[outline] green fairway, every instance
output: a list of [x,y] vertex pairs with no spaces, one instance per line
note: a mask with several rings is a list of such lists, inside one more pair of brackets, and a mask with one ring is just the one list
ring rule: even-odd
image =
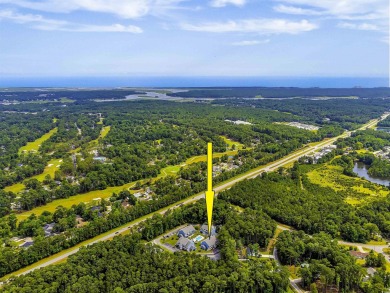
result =
[[244,145],[236,141],[234,141],[230,139],[225,136],[220,136],[225,142],[231,150],[233,149],[233,145],[235,146],[235,150],[239,150],[243,149]]
[[111,126],[105,126],[101,131],[99,138],[104,138],[106,135],[107,137],[107,135],[111,129]]
[[[43,173],[27,178],[28,179],[36,179],[42,182],[44,180],[45,176],[49,174],[52,178],[54,178],[55,170],[56,172],[59,168],[61,164],[62,160],[60,159],[54,159],[49,161],[47,166],[45,168]],[[23,190],[25,186],[24,185],[23,183],[17,183],[15,184],[4,188],[5,191],[11,191],[15,193],[17,193]]]
[[176,165],[172,166],[169,166],[165,168],[162,169],[158,177],[163,177],[171,175],[171,176],[175,176],[179,171],[181,167],[180,165]]
[[107,136],[107,135],[111,129],[111,126],[104,126],[101,131],[99,136],[98,139],[93,140],[88,143],[88,147],[91,148],[96,147],[98,144],[98,140],[103,138]]
[[24,152],[38,152],[40,146],[43,142],[47,140],[59,130],[56,128],[53,129],[36,140],[32,142],[27,143],[27,145],[20,148],[18,152],[19,155],[23,153]]

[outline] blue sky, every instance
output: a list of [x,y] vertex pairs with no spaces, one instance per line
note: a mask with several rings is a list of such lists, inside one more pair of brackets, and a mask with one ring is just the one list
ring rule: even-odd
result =
[[41,76],[293,76],[330,76],[384,77],[389,74],[389,48],[388,27],[389,10],[388,0],[167,0],[0,0],[0,76],[6,77]]

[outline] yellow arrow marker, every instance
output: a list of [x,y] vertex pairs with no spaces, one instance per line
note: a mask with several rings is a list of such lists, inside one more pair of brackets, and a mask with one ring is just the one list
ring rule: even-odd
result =
[[207,160],[208,165],[207,172],[207,181],[206,202],[207,211],[208,223],[208,229],[209,237],[211,236],[212,216],[213,210],[214,192],[212,188],[212,171],[213,173],[212,166],[212,143],[208,143]]

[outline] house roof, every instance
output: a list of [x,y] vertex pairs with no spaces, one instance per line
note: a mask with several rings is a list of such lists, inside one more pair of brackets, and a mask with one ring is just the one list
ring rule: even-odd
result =
[[[208,231],[208,224],[204,224],[202,225],[200,230],[203,231]],[[211,227],[211,231],[215,231],[215,227],[213,224]]]
[[369,253],[365,253],[357,251],[349,251],[350,255],[357,258],[365,258],[368,254]]
[[21,247],[25,248],[29,247],[33,245],[33,244],[32,240],[31,242],[26,242],[19,247]]
[[194,244],[193,241],[187,238],[181,237],[176,244],[177,245],[181,245],[185,247],[186,247],[191,244]]
[[367,269],[367,274],[371,276],[373,276],[376,272],[376,270],[374,268],[370,267],[368,268]]
[[180,229],[179,233],[181,231],[186,234],[192,233],[195,229],[192,225],[190,225],[181,229]]
[[213,246],[217,245],[216,244],[217,240],[216,236],[211,236],[210,238],[206,238],[203,242],[202,240],[202,244],[205,243],[210,247]]

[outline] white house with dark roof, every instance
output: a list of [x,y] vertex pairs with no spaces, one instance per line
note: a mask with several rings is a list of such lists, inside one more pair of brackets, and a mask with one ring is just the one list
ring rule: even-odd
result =
[[183,250],[190,252],[190,251],[194,251],[196,249],[195,245],[193,241],[189,239],[184,237],[180,237],[175,246],[180,249]]
[[191,225],[188,226],[179,230],[177,235],[179,236],[177,237],[184,237],[186,238],[190,236],[195,233],[195,228]]

